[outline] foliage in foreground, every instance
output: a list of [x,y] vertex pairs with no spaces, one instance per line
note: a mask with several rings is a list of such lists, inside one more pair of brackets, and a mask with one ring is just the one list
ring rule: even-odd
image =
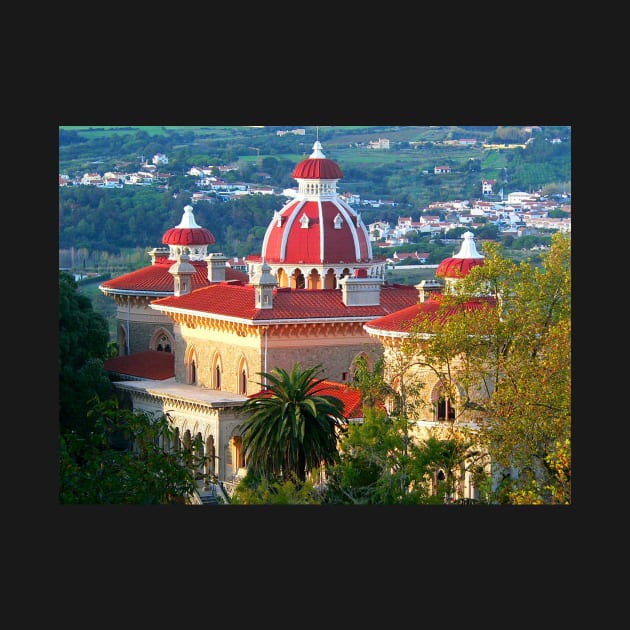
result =
[[58,281],[58,323],[59,419],[61,430],[73,430],[87,436],[92,428],[86,417],[86,411],[89,401],[96,396],[102,399],[113,397],[113,387],[103,368],[103,361],[108,357],[109,336],[108,325],[104,317],[95,311],[90,300],[79,292],[77,283],[71,275],[60,271]]
[[[481,418],[477,438],[490,456],[497,473],[505,476],[499,491],[499,502],[522,504],[570,504],[571,497],[571,237],[556,232],[549,251],[543,255],[541,267],[535,267],[525,261],[517,265],[503,257],[500,245],[488,242],[484,247],[485,265],[474,267],[458,286],[457,294],[443,301],[445,309],[454,303],[462,303],[481,295],[493,297],[498,307],[470,311],[462,310],[444,322],[437,319],[432,325],[426,321],[420,322],[405,351],[419,357],[438,374],[449,397],[459,397],[461,409],[475,409]],[[457,373],[442,367],[458,364]],[[426,341],[425,332],[432,332],[430,342]]]
[[313,482],[308,479],[304,481],[290,477],[283,479],[271,480],[257,476],[253,471],[248,471],[247,475],[238,485],[231,500],[232,505],[315,505],[321,503],[320,493],[314,486]]
[[195,489],[192,454],[184,449],[167,452],[159,445],[174,439],[175,434],[165,415],[155,421],[146,414],[120,408],[117,400],[100,401],[95,398],[88,413],[93,425],[93,431],[86,436],[74,431],[61,432],[59,439],[59,501],[63,504],[160,504],[185,503],[187,498]]
[[[381,504],[442,504],[453,494],[456,471],[467,462],[474,461],[475,452],[471,444],[456,436],[446,440],[439,440],[433,437],[420,441],[410,430],[412,423],[403,416],[388,416],[383,410],[367,407],[363,423],[351,425],[341,442],[341,460],[339,465],[326,469],[327,483],[324,493],[326,503],[362,505]],[[438,477],[438,471],[443,471],[443,478]]]

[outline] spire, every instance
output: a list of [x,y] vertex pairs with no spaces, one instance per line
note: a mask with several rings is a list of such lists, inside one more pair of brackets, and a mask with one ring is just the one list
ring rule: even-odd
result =
[[453,256],[453,258],[464,259],[482,259],[485,257],[477,251],[475,243],[473,239],[474,234],[469,231],[462,234],[463,241],[459,252]]
[[186,205],[184,208],[184,212],[181,219],[180,224],[175,227],[178,228],[201,228],[196,222],[194,218],[193,211],[193,207],[190,205]]
[[322,146],[318,139],[317,139],[312,148],[313,148],[313,152],[310,156],[310,159],[323,159],[326,157],[325,156],[322,151]]

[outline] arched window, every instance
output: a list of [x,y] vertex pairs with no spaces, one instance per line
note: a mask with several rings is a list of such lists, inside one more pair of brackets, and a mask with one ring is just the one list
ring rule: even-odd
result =
[[449,396],[442,383],[438,383],[435,387],[432,393],[432,401],[434,409],[434,421],[443,422],[447,421],[452,422],[455,420],[456,414],[455,402],[451,396]]
[[191,435],[190,430],[186,429],[182,437],[182,442],[183,450],[190,452],[192,449],[192,439]]
[[246,467],[245,460],[245,456],[242,439],[240,436],[234,436],[232,441],[234,448],[234,460],[236,464],[237,469]]
[[297,268],[293,274],[293,278],[294,288],[299,289],[305,289],[305,278],[303,273],[301,269]]
[[212,387],[217,390],[221,390],[222,384],[222,364],[220,354],[216,353],[213,359],[212,368],[212,372],[211,376],[212,380]]
[[244,357],[239,361],[238,374],[238,393],[243,395],[247,395],[248,383],[248,368],[247,363]]
[[365,362],[366,367],[370,372],[374,366],[374,362],[368,354],[364,352],[359,352],[353,359],[350,365],[349,375],[352,381],[354,377],[357,370],[357,361],[360,359]]
[[328,289],[333,289],[337,288],[337,282],[336,275],[334,269],[328,269],[325,275],[324,280],[324,284],[323,288]]
[[194,348],[188,348],[186,352],[185,360],[186,372],[186,383],[191,385],[197,384],[197,367],[196,369],[197,362],[196,353]]
[[154,331],[149,342],[149,349],[170,353],[174,341],[170,333],[162,327],[160,327]]

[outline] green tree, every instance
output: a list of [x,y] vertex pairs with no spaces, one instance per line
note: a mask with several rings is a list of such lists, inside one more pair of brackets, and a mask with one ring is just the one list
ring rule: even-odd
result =
[[[499,475],[506,471],[515,471],[505,494],[508,503],[570,503],[571,379],[571,235],[555,233],[549,251],[542,256],[540,267],[524,261],[518,265],[504,258],[499,243],[484,244],[485,265],[474,267],[458,286],[457,294],[443,300],[443,309],[451,309],[448,319],[437,317],[433,324],[425,320],[410,341],[440,375],[448,395],[459,395],[462,409],[474,409],[479,415],[478,441],[486,448]],[[483,294],[496,300],[496,308],[462,309],[453,312],[453,304],[473,301]],[[426,332],[433,333],[427,342]]]
[[361,392],[361,398],[364,407],[374,407],[395,396],[395,390],[384,380],[384,358],[380,357],[374,362],[373,369],[370,370],[367,358],[362,355],[357,358],[355,365],[355,369],[353,377],[353,386]]
[[475,475],[476,487],[480,486],[486,477],[483,471],[483,454],[475,443],[460,436],[449,439],[441,439],[433,436],[412,447],[411,465],[414,469],[414,477],[430,480],[432,487],[432,494],[441,502],[450,497],[456,492],[458,480],[461,479],[461,475],[467,467]]
[[311,480],[307,479],[303,481],[295,480],[290,477],[284,480],[276,480],[272,481],[258,476],[249,470],[247,474],[238,485],[231,499],[231,504],[240,505],[264,505],[268,504],[277,505],[312,505],[321,503],[320,493]]
[[200,463],[189,450],[183,449],[166,452],[160,444],[169,443],[175,439],[175,432],[165,415],[155,420],[147,414],[120,408],[117,399],[102,401],[94,399],[91,403],[88,413],[92,421],[93,430],[88,435],[82,435],[75,431],[66,431],[59,436],[60,465],[59,472],[59,501],[63,504],[158,504],[185,503],[195,489],[194,469]]
[[366,407],[363,422],[349,425],[347,433],[342,437],[340,445],[340,463],[326,469],[326,486],[324,496],[325,503],[366,505],[371,504],[421,504],[438,502],[429,492],[422,466],[413,463],[413,439],[409,431],[409,423],[405,416],[388,416],[384,409],[375,407]]
[[323,380],[316,377],[322,365],[303,369],[296,362],[290,373],[281,368],[275,368],[270,373],[260,372],[267,383],[262,393],[249,399],[239,408],[239,413],[246,418],[241,425],[241,434],[249,468],[262,477],[270,480],[294,478],[303,482],[309,472],[323,465],[335,464],[338,460],[337,440],[339,432],[346,426],[342,401],[335,397],[321,393]]
[[103,361],[108,357],[109,333],[107,322],[103,316],[95,311],[89,298],[79,292],[78,285],[72,276],[64,272],[59,272],[58,309],[58,329],[59,421],[62,430],[74,429],[85,433],[91,431],[91,424],[86,415],[88,401],[97,396],[102,399],[114,397],[113,388],[103,368]]

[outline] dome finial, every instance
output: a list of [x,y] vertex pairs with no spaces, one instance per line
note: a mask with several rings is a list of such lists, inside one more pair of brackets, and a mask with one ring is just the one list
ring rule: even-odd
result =
[[190,205],[186,205],[180,222],[175,228],[198,228],[202,227],[196,223],[193,212],[193,207]]
[[474,233],[468,231],[460,236],[463,240],[459,252],[453,256],[453,258],[464,259],[482,259],[485,257],[477,251],[474,240]]
[[317,139],[312,148],[313,148],[313,153],[309,156],[311,160],[312,159],[325,159],[325,156],[322,151],[322,146],[318,139]]

